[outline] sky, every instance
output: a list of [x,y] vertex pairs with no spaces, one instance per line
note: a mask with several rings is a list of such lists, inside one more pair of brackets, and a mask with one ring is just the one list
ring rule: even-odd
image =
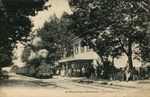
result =
[[[32,23],[33,21],[34,26],[32,30],[34,31],[35,30],[42,27],[45,22],[45,21],[49,20],[49,17],[54,14],[56,14],[57,17],[62,17],[60,16],[64,13],[62,12],[66,12],[71,13],[71,11],[68,4],[67,0],[48,0],[50,1],[46,4],[50,4],[52,5],[49,9],[44,11],[40,11],[36,16],[32,17],[31,16]],[[125,56],[121,57],[118,61],[118,59],[115,59],[116,68],[117,67],[124,67],[127,61],[127,57]],[[16,53],[19,58],[21,55],[21,53],[23,49],[22,45],[18,45],[19,47],[17,48],[19,48],[16,52]],[[20,58],[19,59],[14,61],[15,64],[19,66],[23,66],[24,65],[20,60]],[[141,63],[136,60],[135,59],[134,63],[136,67],[139,67]]]
[[64,13],[62,12],[66,12],[71,13],[71,11],[68,4],[67,0],[48,0],[50,1],[46,4],[51,4],[52,6],[47,10],[39,12],[37,16],[33,17],[31,17],[32,20],[34,24],[33,30],[40,28],[43,26],[44,22],[48,20],[51,15],[56,14],[57,17],[62,17],[60,16]]

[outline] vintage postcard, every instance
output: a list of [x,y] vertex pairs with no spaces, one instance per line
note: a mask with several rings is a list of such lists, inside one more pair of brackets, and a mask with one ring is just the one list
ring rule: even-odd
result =
[[0,97],[150,97],[150,23],[150,0],[0,0]]

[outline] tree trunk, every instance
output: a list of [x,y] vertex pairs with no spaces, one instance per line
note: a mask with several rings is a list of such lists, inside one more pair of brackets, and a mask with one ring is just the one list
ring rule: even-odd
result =
[[112,57],[112,64],[114,67],[114,58],[116,57]]
[[133,64],[132,55],[132,43],[129,43],[128,52],[127,56],[128,58],[128,64],[130,68],[133,68]]
[[133,65],[132,54],[129,54],[128,57],[129,67],[132,68],[133,68]]

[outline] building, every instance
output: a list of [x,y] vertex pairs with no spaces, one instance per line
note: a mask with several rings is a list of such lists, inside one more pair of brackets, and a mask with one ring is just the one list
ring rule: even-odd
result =
[[[61,67],[61,75],[64,76],[69,76],[69,71],[71,68],[71,75],[74,76],[82,76],[82,68],[86,68],[85,69],[90,66],[93,65],[91,66],[96,67],[96,65],[100,64],[101,61],[99,56],[92,50],[94,49],[90,49],[89,46],[83,46],[81,45],[82,41],[82,39],[77,37],[78,38],[74,38],[72,41],[72,45],[69,47],[71,48],[70,52],[68,50],[64,49],[64,52],[63,57],[60,61],[59,59],[59,63]],[[69,52],[69,54],[67,53]]]

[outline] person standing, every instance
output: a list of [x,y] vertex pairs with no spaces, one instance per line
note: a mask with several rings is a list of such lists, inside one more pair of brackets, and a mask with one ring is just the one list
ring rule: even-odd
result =
[[86,70],[85,74],[86,78],[90,78],[91,74],[90,69],[90,67],[87,67]]
[[131,78],[131,70],[129,66],[127,66],[125,70],[126,80],[128,83],[130,76]]
[[90,70],[91,72],[91,78],[93,79],[95,76],[95,69],[92,65],[90,69],[92,70]]
[[101,74],[101,79],[104,79],[104,70],[102,68],[101,72],[100,76]]
[[63,66],[61,70],[61,76],[64,77],[65,75],[65,67]]
[[86,76],[85,75],[85,68],[83,66],[81,70],[82,70],[82,77]]
[[71,79],[72,75],[72,68],[69,68],[68,71],[68,77],[70,77]]

